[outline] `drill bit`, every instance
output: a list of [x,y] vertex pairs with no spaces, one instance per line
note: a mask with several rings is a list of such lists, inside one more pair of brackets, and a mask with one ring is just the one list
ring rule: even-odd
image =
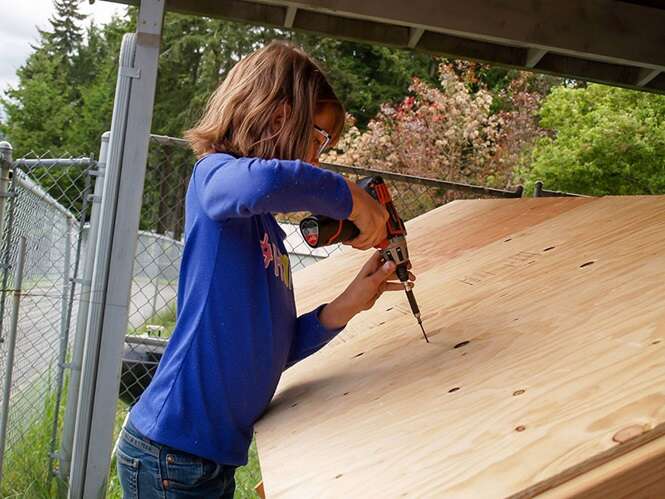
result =
[[420,312],[414,295],[410,285],[408,281],[403,281],[403,283],[406,293],[413,315],[417,319],[418,323],[421,328],[423,335],[427,343],[429,343],[429,340],[423,326]]

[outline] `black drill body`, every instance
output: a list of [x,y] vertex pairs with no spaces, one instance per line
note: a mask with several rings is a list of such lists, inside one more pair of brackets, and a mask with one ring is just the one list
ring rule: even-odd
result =
[[[406,228],[396,210],[391,196],[386,184],[380,176],[362,178],[356,183],[387,209],[389,218],[386,224],[387,238],[377,247],[385,261],[393,261],[396,266],[396,275],[404,287],[410,307],[420,326],[427,343],[429,341],[423,327],[419,308],[412,290],[409,284],[409,256],[406,241]],[[315,248],[350,241],[359,235],[359,229],[350,220],[336,220],[322,215],[313,215],[304,219],[300,223],[300,229],[305,240],[310,247]]]

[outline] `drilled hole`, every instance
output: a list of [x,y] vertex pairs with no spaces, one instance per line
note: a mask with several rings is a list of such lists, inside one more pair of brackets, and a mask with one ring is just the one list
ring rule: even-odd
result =
[[590,261],[585,263],[581,265],[580,264],[580,268],[583,268],[591,265],[595,263],[594,261]]
[[348,395],[350,392],[346,392],[342,395],[344,396]]
[[461,388],[459,387],[454,387],[449,390],[448,389],[448,393],[452,393],[457,391]]
[[513,396],[518,396],[525,393],[525,391],[524,389],[520,389],[513,392]]
[[344,474],[339,474],[335,476],[335,479],[338,479],[342,477],[343,475]]
[[555,246],[551,246],[546,248],[542,251],[546,252],[551,250],[555,248]]
[[655,345],[660,343],[662,341],[660,340],[656,340],[652,342],[652,345]]
[[515,428],[515,431],[520,432],[524,431],[527,428],[523,425],[520,425]]
[[298,405],[297,401],[295,404],[294,402],[291,406],[292,408],[297,406]]
[[394,308],[392,307],[388,308],[387,307],[386,311],[390,311]]
[[504,242],[508,242],[512,240],[512,238],[507,238],[509,239],[505,239]]
[[354,358],[360,357],[360,356],[364,355],[364,352],[362,352],[358,354],[353,357]]
[[454,348],[457,349],[465,346],[469,344],[470,342],[469,340],[465,340],[455,345]]

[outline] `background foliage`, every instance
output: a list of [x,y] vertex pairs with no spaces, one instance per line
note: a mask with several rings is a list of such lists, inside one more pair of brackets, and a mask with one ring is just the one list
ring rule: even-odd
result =
[[[663,120],[664,97],[598,85],[588,85],[468,62],[436,59],[428,55],[270,28],[168,13],[165,21],[152,132],[178,136],[195,122],[211,92],[239,59],[274,38],[290,38],[322,62],[349,113],[349,130],[326,160],[500,187],[543,180],[547,188],[589,194],[651,194],[665,191]],[[12,142],[17,158],[31,151],[54,155],[94,155],[98,149],[100,135],[110,127],[121,35],[134,29],[136,13],[134,9],[102,26],[88,22],[78,9],[78,0],[55,0],[56,12],[25,64],[18,71],[19,85],[5,91],[0,103],[6,112],[0,133]],[[157,189],[152,179],[145,180],[148,192]]]

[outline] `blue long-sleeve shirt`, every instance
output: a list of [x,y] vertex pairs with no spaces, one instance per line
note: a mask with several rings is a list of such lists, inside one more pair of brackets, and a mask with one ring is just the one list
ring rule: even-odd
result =
[[328,330],[318,321],[319,308],[297,318],[288,255],[283,243],[284,234],[271,213],[278,212],[311,211],[339,219],[347,218],[352,208],[351,193],[342,177],[299,161],[291,161],[236,158],[226,154],[209,154],[197,163],[192,174],[186,197],[185,243],[178,286],[176,325],[154,378],[130,413],[130,422],[151,440],[224,464],[245,465],[254,425],[269,404],[284,369],[320,349],[341,330]]

